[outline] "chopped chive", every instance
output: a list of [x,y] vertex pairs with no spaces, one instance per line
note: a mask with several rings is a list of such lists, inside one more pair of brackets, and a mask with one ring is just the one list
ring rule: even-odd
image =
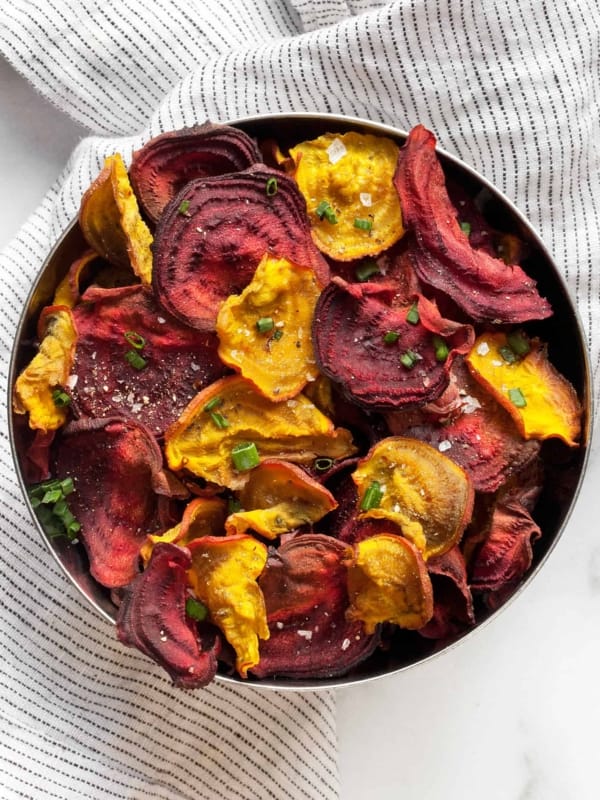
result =
[[197,621],[202,621],[206,619],[208,612],[207,607],[201,602],[195,598],[189,596],[186,600],[185,610],[188,617]]
[[135,369],[140,370],[144,369],[147,365],[147,361],[135,350],[130,350],[125,353],[124,359]]
[[62,493],[60,489],[54,489],[46,492],[41,499],[41,503],[47,505],[54,504],[62,498]]
[[274,196],[278,190],[277,177],[270,177],[266,183],[266,195],[270,197]]
[[223,404],[223,398],[219,396],[215,396],[204,406],[203,411],[208,412],[212,411],[216,408]]
[[123,334],[126,340],[130,346],[137,350],[141,350],[146,345],[146,341],[144,337],[138,333],[134,331],[128,331]]
[[241,503],[238,499],[234,497],[230,497],[227,504],[227,508],[228,514],[232,514],[241,511],[242,508]]
[[367,231],[371,231],[373,224],[372,220],[359,218],[355,218],[354,223],[354,227],[358,229]]
[[278,341],[282,338],[283,334],[283,329],[279,328],[274,331],[272,338],[273,340]]
[[470,235],[471,231],[471,224],[467,221],[463,221],[459,223],[460,225],[461,230],[468,236]]
[[380,274],[380,270],[376,261],[372,259],[367,259],[357,266],[355,270],[356,279],[361,282],[368,281],[373,275]]
[[419,359],[417,355],[414,351],[407,350],[400,356],[400,360],[404,367],[408,369],[412,369],[415,365]]
[[531,348],[530,343],[526,335],[520,331],[513,331],[507,335],[507,342],[509,346],[516,355],[520,357],[523,357],[529,353]]
[[275,327],[273,317],[264,317],[257,320],[256,327],[259,333],[266,333],[271,331]]
[[185,216],[189,216],[188,212],[190,204],[190,201],[186,199],[187,200],[183,200],[178,208],[178,213]]
[[501,356],[503,360],[509,364],[512,364],[518,361],[518,356],[509,345],[505,345],[500,347],[498,352]]
[[320,457],[315,460],[314,465],[314,469],[319,472],[324,472],[330,469],[333,465],[333,459],[326,457]]
[[217,412],[210,412],[211,419],[217,428],[221,429],[225,429],[229,427],[229,422],[221,413]]
[[411,324],[414,325],[418,324],[420,317],[417,304],[415,303],[410,308],[406,315],[406,321]]
[[508,390],[508,395],[510,400],[515,407],[519,408],[523,408],[527,406],[527,402],[525,397],[523,393],[520,388],[514,388]]
[[434,348],[434,352],[436,361],[441,362],[445,362],[448,357],[449,353],[449,349],[447,344],[443,338],[435,334],[432,338],[432,343]]
[[327,200],[322,200],[319,204],[316,209],[316,214],[320,220],[326,219],[330,224],[337,224],[337,218],[335,214],[334,210],[331,205]]
[[386,345],[390,345],[395,343],[398,341],[400,334],[394,331],[389,331],[384,334],[383,340]]
[[28,489],[28,495],[39,521],[47,535],[52,538],[64,536],[73,541],[81,527],[71,511],[65,498],[74,491],[73,479],[69,477],[64,479],[53,479],[36,484]]
[[67,496],[73,492],[75,487],[74,486],[73,478],[69,477],[60,481],[60,486],[63,496]]
[[231,454],[235,468],[239,471],[247,471],[257,466],[260,462],[258,451],[254,442],[239,443],[232,449]]
[[368,488],[366,490],[363,496],[360,507],[362,511],[367,511],[379,507],[383,494],[380,483],[377,481],[372,481]]
[[52,399],[56,407],[59,408],[65,407],[70,405],[71,401],[70,396],[61,389],[57,387],[52,393]]

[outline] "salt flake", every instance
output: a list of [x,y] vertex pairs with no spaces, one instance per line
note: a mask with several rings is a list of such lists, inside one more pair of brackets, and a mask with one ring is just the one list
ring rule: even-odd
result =
[[327,149],[328,158],[331,164],[336,164],[347,152],[347,150],[340,138],[335,138]]

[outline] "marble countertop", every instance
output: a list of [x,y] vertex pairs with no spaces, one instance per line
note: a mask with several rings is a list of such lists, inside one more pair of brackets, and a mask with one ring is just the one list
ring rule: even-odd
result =
[[[586,481],[564,534],[543,569],[521,595],[475,635],[442,656],[403,673],[339,691],[338,718],[342,800],[445,800],[449,797],[466,800],[594,800],[600,796],[597,762],[597,733],[600,728],[600,546],[594,519],[597,514],[594,498],[600,479],[599,455],[592,450]],[[45,101],[0,59],[0,248],[6,245],[60,173],[70,153],[86,132]]]

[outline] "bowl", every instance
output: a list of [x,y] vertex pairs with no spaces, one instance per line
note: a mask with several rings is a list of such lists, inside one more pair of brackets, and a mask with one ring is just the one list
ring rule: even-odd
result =
[[[544,486],[533,515],[544,535],[535,544],[532,565],[510,596],[497,610],[480,609],[476,624],[464,632],[440,642],[411,635],[407,640],[409,646],[378,653],[343,677],[307,680],[273,678],[250,682],[255,688],[314,689],[355,685],[386,675],[397,674],[437,656],[475,635],[527,586],[541,569],[564,530],[578,495],[586,467],[591,423],[591,386],[590,369],[583,331],[576,309],[558,268],[541,239],[520,211],[499,191],[473,169],[438,147],[438,154],[447,178],[459,183],[492,227],[517,236],[526,244],[527,255],[521,266],[537,282],[540,294],[549,300],[554,310],[552,319],[532,324],[537,335],[547,342],[551,362],[575,387],[583,407],[581,445],[575,449],[559,448],[551,441],[543,442],[542,453],[547,470]],[[12,351],[9,386],[32,356],[37,319],[41,308],[49,302],[55,287],[86,243],[75,219],[65,231],[46,259],[33,285],[21,316]],[[9,432],[16,473],[35,525],[46,546],[61,569],[94,610],[107,620],[114,622],[116,611],[110,592],[91,578],[84,549],[46,535],[31,506],[24,477],[22,420],[13,413],[9,398]],[[332,115],[299,113],[250,117],[229,122],[253,136],[263,139],[275,135],[280,144],[286,146],[330,132],[360,131],[389,137],[402,146],[407,134],[394,128],[360,119]],[[216,680],[232,684],[245,683],[238,677],[219,673]]]

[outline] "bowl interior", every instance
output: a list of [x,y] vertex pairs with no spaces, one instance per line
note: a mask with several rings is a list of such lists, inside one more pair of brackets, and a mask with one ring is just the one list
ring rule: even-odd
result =
[[[533,565],[510,599],[531,581],[562,533],[578,494],[587,458],[591,421],[591,385],[589,364],[582,327],[566,286],[549,252],[523,216],[500,192],[465,164],[441,150],[439,154],[447,177],[456,182],[474,199],[487,220],[496,228],[516,235],[526,243],[528,255],[522,266],[537,282],[541,295],[547,297],[555,312],[550,320],[528,324],[528,329],[547,343],[551,361],[573,384],[584,407],[582,446],[569,452],[550,440],[543,444],[542,452],[547,472],[543,491],[534,513],[535,520],[541,527],[544,536],[535,544]],[[256,687],[310,689],[349,685],[402,670],[428,659],[469,636],[496,613],[479,608],[477,625],[461,636],[441,642],[430,641],[410,632],[399,632],[397,646],[372,658],[346,676],[327,680],[302,680],[267,679],[251,684]],[[56,286],[86,245],[76,219],[65,232],[42,266],[23,311],[13,348],[9,380],[9,387],[33,354],[37,319],[41,308],[49,302]],[[282,148],[327,132],[343,132],[351,129],[385,135],[402,144],[406,134],[392,128],[361,120],[328,115],[288,114],[238,120],[231,122],[257,138],[275,137]],[[47,536],[30,506],[33,518],[48,548],[64,572],[95,609],[107,619],[114,621],[116,608],[108,590],[96,583],[89,573],[84,549]],[[9,415],[9,431],[17,474],[28,506],[23,459],[28,439],[26,423],[11,411]],[[240,684],[241,679],[220,674],[218,680]]]

